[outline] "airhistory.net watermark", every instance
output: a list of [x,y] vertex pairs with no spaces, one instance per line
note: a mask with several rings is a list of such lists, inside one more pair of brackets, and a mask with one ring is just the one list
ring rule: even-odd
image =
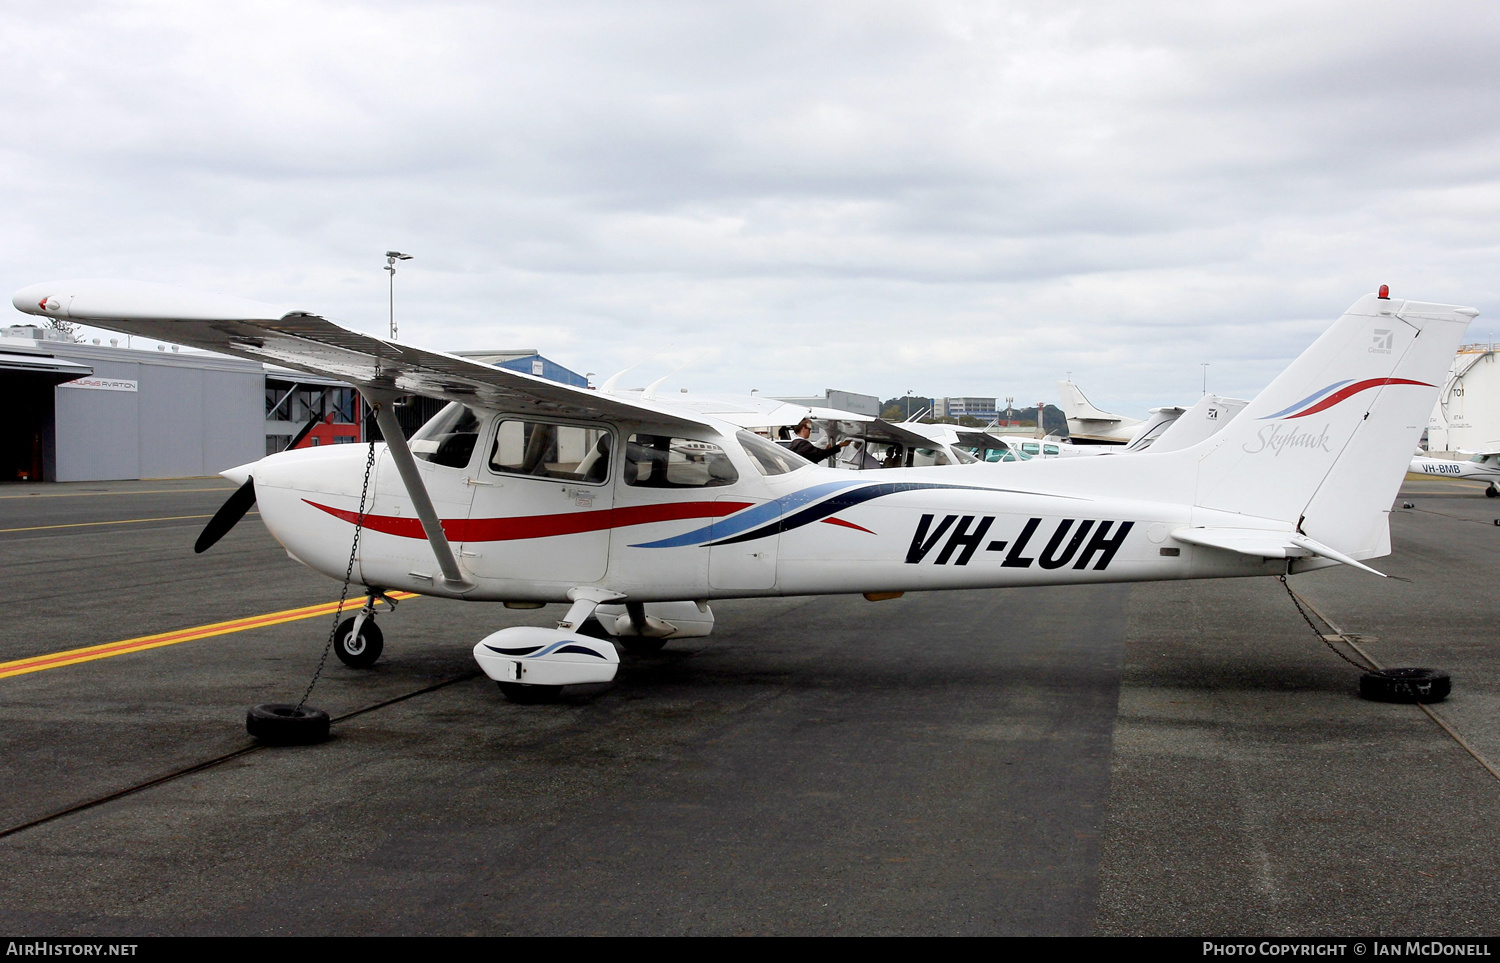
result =
[[108,956],[135,956],[138,943],[92,943],[37,941],[7,941],[5,955],[11,956],[49,957],[54,956],[77,957]]

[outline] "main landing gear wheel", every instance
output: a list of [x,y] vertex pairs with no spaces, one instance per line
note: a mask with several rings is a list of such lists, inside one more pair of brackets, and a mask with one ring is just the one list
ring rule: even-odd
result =
[[351,668],[361,669],[370,667],[378,660],[383,650],[383,634],[372,618],[365,617],[357,638],[354,634],[355,617],[351,617],[340,623],[336,631],[334,641],[334,651],[340,661]]
[[286,704],[260,704],[252,707],[247,713],[246,728],[249,734],[261,742],[273,745],[305,745],[320,742],[327,739],[330,733],[330,718],[326,712],[309,707]]
[[511,702],[530,705],[556,702],[561,695],[562,685],[539,685],[497,681],[497,685],[506,698]]
[[1451,677],[1446,671],[1426,668],[1393,668],[1366,672],[1362,676],[1360,682],[1360,695],[1364,698],[1379,701],[1405,703],[1436,703],[1446,698],[1451,692]]
[[628,652],[634,655],[648,655],[658,652],[665,646],[667,639],[661,638],[623,636],[615,640]]
[[577,634],[605,641],[612,641],[616,638],[608,632],[596,618],[590,617],[575,629]]
[[1491,498],[1500,497],[1500,489],[1497,489],[1493,483],[1485,489],[1485,496]]

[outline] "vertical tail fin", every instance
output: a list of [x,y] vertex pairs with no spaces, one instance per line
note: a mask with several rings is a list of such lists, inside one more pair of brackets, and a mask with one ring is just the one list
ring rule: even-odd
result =
[[1357,302],[1217,435],[1190,451],[1198,456],[1196,506],[1291,523],[1308,536],[1359,559],[1388,552],[1386,515],[1467,325],[1478,312],[1473,308],[1385,299],[1370,294]]
[[1069,380],[1058,380],[1057,385],[1061,401],[1061,409],[1068,420],[1086,420],[1119,425],[1129,425],[1137,423],[1138,419],[1131,419],[1102,411],[1089,402],[1077,385]]

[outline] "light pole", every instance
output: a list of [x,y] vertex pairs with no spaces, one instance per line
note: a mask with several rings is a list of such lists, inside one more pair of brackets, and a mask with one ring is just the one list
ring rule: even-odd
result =
[[410,260],[414,256],[396,251],[386,251],[387,265],[385,269],[389,274],[389,325],[390,339],[395,340],[397,336],[397,328],[394,319],[394,278],[397,260]]
[[909,423],[911,419],[911,413],[912,389],[907,389],[906,394],[907,403],[906,408],[906,419]]

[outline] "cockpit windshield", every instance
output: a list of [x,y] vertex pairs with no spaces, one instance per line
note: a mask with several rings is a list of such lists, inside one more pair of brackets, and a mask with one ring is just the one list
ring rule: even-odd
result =
[[458,402],[453,402],[442,409],[416,432],[408,442],[414,457],[440,465],[458,468],[467,467],[478,439],[479,419],[471,409]]
[[746,452],[752,459],[761,473],[768,476],[788,473],[810,466],[810,462],[796,454],[751,432],[742,430],[736,433],[736,437]]

